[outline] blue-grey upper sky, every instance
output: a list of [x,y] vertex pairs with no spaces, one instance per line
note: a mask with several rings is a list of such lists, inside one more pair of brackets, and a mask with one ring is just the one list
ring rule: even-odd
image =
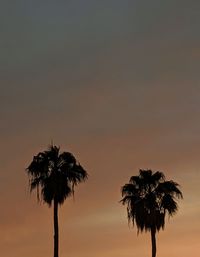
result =
[[5,1],[1,2],[1,57],[1,70],[5,72],[21,73],[32,76],[38,76],[42,68],[42,73],[49,71],[60,69],[65,69],[66,75],[86,64],[92,67],[97,65],[97,58],[104,57],[104,61],[109,60],[109,53],[129,55],[136,53],[140,54],[140,61],[137,55],[135,60],[127,59],[130,69],[137,68],[138,63],[147,69],[146,66],[168,56],[167,51],[182,55],[183,51],[188,55],[188,51],[197,50],[199,39],[199,1],[126,1],[121,1],[115,0],[109,1],[77,1]]
[[75,95],[80,94],[85,91],[95,90],[102,87],[101,93],[110,94],[118,88],[119,94],[126,95],[126,103],[134,106],[134,98],[142,92],[148,96],[148,91],[155,92],[157,87],[172,88],[187,96],[187,89],[197,95],[199,80],[199,44],[200,40],[199,25],[199,1],[115,1],[77,1],[2,1],[0,10],[1,28],[0,68],[1,74],[1,103],[3,107],[1,111],[12,109],[27,109],[29,104],[33,106],[37,103],[39,109],[50,101],[52,106],[51,97],[66,93],[66,104],[73,101]]

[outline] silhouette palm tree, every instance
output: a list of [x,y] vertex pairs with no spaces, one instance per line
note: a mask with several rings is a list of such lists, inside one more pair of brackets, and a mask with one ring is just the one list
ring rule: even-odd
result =
[[176,198],[183,198],[182,192],[178,189],[179,185],[175,182],[171,180],[167,182],[163,173],[158,171],[154,173],[150,170],[143,170],[139,169],[139,176],[132,176],[127,184],[124,185],[121,190],[122,197],[121,203],[127,206],[128,221],[131,222],[137,226],[138,232],[149,231],[151,232],[152,253],[152,257],[156,257],[156,234],[161,228],[164,229],[165,223],[165,219],[167,212],[169,216],[173,216],[177,212],[178,208]]
[[58,257],[59,240],[58,217],[58,206],[63,204],[66,198],[74,194],[74,187],[81,182],[86,180],[88,176],[87,173],[70,152],[64,152],[60,153],[60,148],[56,146],[51,145],[48,150],[41,152],[34,156],[32,161],[26,170],[29,176],[30,184],[30,191],[37,189],[37,198],[39,202],[41,198],[50,208],[53,202],[54,210],[54,257]]

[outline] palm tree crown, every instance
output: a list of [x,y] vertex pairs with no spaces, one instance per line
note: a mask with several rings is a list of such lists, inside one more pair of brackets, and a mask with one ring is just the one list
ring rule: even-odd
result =
[[81,182],[86,180],[88,176],[87,173],[70,152],[64,152],[60,153],[60,148],[56,146],[51,145],[47,151],[41,152],[34,156],[32,161],[27,170],[29,176],[30,182],[30,190],[38,189],[37,190],[38,201],[40,199],[39,196],[51,207],[52,201],[56,201],[60,206],[64,201],[65,199],[74,193],[74,186]]
[[154,173],[150,170],[139,170],[139,176],[132,176],[127,184],[122,187],[122,197],[123,197],[121,201],[123,204],[127,204],[127,210],[128,218],[129,222],[136,223],[137,229],[138,227],[138,232],[155,230],[155,231],[159,231],[161,228],[164,229],[166,212],[167,213],[172,216],[177,212],[178,208],[176,198],[183,198],[182,194],[177,183],[171,180],[167,182],[163,173],[158,171]]

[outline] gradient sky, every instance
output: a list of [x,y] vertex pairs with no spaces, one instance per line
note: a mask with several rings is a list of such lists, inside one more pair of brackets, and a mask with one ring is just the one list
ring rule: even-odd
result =
[[150,0],[103,0],[99,1],[89,0],[66,1],[40,0],[0,0],[0,29],[1,33],[0,48],[0,119],[1,148],[0,153],[0,200],[1,204],[0,219],[0,249],[2,257],[43,257],[52,256],[53,248],[53,223],[52,210],[45,205],[38,205],[35,195],[29,196],[28,179],[24,171],[34,154],[46,149],[52,140],[64,150],[71,151],[88,171],[90,175],[88,182],[77,187],[74,201],[69,198],[59,210],[60,232],[60,257],[142,257],[151,255],[150,234],[137,235],[137,230],[127,227],[126,208],[119,204],[120,196],[120,187],[127,182],[130,176],[138,173],[139,168],[149,168],[163,171],[168,179],[172,179],[180,183],[184,196],[178,214],[172,219],[166,221],[166,229],[158,234],[158,256],[167,257],[199,257],[200,253],[199,239],[200,235],[200,89],[200,0]]

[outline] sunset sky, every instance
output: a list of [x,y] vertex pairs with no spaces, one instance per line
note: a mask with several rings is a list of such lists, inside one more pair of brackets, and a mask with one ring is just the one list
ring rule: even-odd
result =
[[184,195],[184,200],[179,202],[179,213],[172,219],[166,219],[166,229],[158,234],[158,257],[200,257],[200,251],[200,61],[200,0],[194,0],[75,0],[47,0],[0,0],[0,26],[1,30],[0,51],[0,116],[1,120],[0,127],[1,144],[0,155],[0,256],[5,257],[48,257],[53,255],[53,210],[42,204],[37,204],[36,194],[29,195],[28,179],[25,169],[37,153],[46,149],[52,141],[63,150],[72,152],[89,173],[88,181],[76,188],[75,199],[69,198],[59,210],[60,240],[60,257],[151,257],[150,233],[137,236],[137,229],[128,227],[126,209],[118,202],[121,198],[120,189],[129,179],[131,175],[137,175],[139,167],[163,171],[168,179],[172,179],[180,184]]

